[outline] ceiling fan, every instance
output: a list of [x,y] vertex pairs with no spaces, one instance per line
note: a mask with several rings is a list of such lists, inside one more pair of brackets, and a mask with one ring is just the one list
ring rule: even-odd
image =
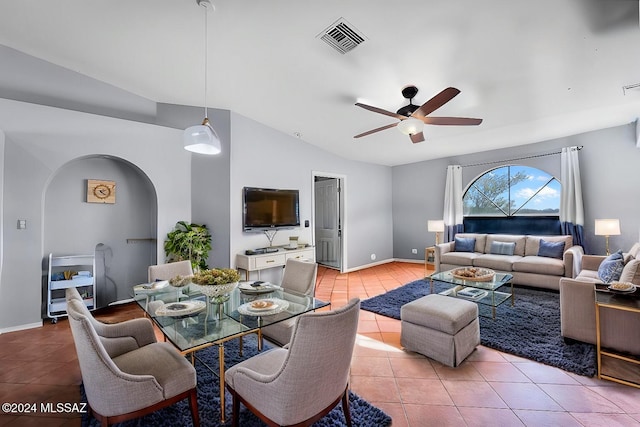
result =
[[380,127],[354,136],[355,139],[397,126],[401,132],[408,135],[413,143],[421,142],[425,140],[422,130],[424,124],[435,125],[451,125],[460,126],[479,125],[483,119],[456,117],[428,117],[426,116],[441,107],[460,93],[460,90],[452,87],[448,87],[420,106],[415,105],[411,102],[419,90],[414,86],[407,86],[401,90],[403,97],[409,100],[409,104],[401,108],[395,113],[376,107],[360,103],[356,103],[355,105],[365,109],[399,119],[399,122]]

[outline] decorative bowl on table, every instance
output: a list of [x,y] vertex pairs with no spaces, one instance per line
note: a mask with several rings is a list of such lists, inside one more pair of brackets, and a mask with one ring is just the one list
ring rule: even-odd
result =
[[608,287],[609,290],[614,292],[625,293],[630,293],[635,292],[636,288],[637,287],[633,284],[628,282],[611,282]]
[[192,283],[192,281],[193,275],[183,276],[177,275],[179,276],[174,277],[169,280],[169,284],[171,287],[178,288],[183,288],[187,286]]
[[480,282],[485,281],[491,281],[495,275],[495,271],[486,268],[472,267],[465,267],[452,270],[451,275],[458,279],[476,281]]
[[208,296],[213,303],[218,303],[226,301],[230,292],[231,292],[237,287],[240,276],[237,270],[225,268],[216,268],[198,271],[192,277],[193,288]]

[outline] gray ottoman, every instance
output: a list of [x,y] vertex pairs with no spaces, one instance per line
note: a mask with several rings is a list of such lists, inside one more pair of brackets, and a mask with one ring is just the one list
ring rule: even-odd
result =
[[477,305],[472,302],[436,294],[431,294],[401,306],[401,344],[405,349],[419,353],[444,364],[453,367],[458,366],[480,343],[480,336]]

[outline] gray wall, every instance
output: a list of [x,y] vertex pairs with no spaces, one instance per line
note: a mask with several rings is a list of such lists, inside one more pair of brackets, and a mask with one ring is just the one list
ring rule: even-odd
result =
[[[594,236],[594,219],[599,218],[620,218],[622,235],[610,237],[610,246],[614,249],[628,250],[632,244],[640,239],[640,191],[637,185],[637,168],[640,163],[640,149],[636,148],[634,124],[605,129],[508,149],[482,152],[469,155],[393,167],[394,258],[424,259],[423,247],[433,245],[436,234],[426,232],[426,220],[431,219],[441,219],[443,212],[444,188],[447,164],[469,165],[491,162],[498,163],[463,168],[463,185],[465,189],[474,180],[485,171],[504,164],[519,164],[535,167],[550,173],[560,180],[560,156],[535,157],[528,159],[511,161],[511,159],[538,155],[549,152],[559,151],[562,147],[578,145],[584,146],[579,155],[585,215],[585,243],[590,253],[605,254],[604,236]],[[411,248],[418,248],[418,255],[411,254]]]

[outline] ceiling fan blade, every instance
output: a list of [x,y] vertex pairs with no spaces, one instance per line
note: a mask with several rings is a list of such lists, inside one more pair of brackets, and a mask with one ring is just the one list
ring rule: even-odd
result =
[[370,111],[382,114],[402,120],[406,118],[406,117],[393,112],[392,112],[376,107],[365,104],[360,103],[356,103],[355,105]]
[[461,92],[459,89],[451,87],[448,87],[432,98],[426,102],[415,111],[412,115],[417,118],[421,118],[427,115],[441,107],[452,99]]
[[419,119],[423,121],[425,124],[436,125],[448,125],[463,126],[478,125],[482,123],[483,119],[474,118],[452,117],[420,117]]
[[414,144],[417,143],[425,141],[425,140],[423,132],[420,132],[420,133],[409,135],[411,140]]
[[374,129],[368,131],[354,136],[354,138],[359,138],[365,136],[384,130],[397,126],[398,123],[393,123],[388,125]]

